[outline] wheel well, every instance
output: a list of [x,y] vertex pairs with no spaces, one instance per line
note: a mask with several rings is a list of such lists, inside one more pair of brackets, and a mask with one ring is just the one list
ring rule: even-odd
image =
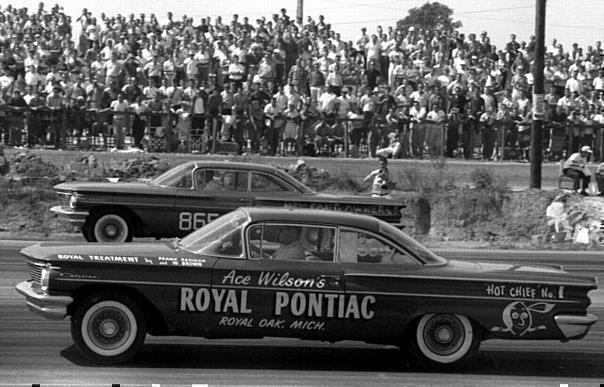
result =
[[129,218],[127,219],[131,222],[133,236],[137,237],[143,234],[143,224],[139,216],[128,207],[113,205],[115,206],[102,206],[94,207],[89,210],[89,215],[86,222],[88,225],[88,221],[98,214],[101,213],[118,212],[123,214]]
[[141,293],[135,289],[127,286],[114,285],[86,285],[78,288],[73,294],[74,301],[68,306],[67,315],[73,315],[77,306],[86,298],[96,293],[119,293],[129,297],[140,306],[144,314],[147,325],[147,329],[150,334],[157,335],[168,333],[168,328],[167,323],[162,313]]

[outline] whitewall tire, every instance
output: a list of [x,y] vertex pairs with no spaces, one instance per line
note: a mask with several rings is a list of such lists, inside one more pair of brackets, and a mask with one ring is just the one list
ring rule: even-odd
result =
[[111,295],[105,295],[91,296],[81,303],[72,317],[72,335],[77,348],[83,354],[90,359],[98,362],[111,364],[124,362],[130,359],[142,346],[146,335],[146,327],[143,313],[133,300],[127,297],[117,294]]

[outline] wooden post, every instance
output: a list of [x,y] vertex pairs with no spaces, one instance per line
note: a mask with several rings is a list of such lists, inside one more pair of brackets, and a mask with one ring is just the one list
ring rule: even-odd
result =
[[541,188],[543,151],[542,151],[544,103],[544,61],[545,51],[544,47],[545,27],[546,0],[536,0],[536,37],[535,64],[533,70],[534,83],[533,90],[533,121],[531,131],[531,140],[530,157],[531,161],[530,174],[530,188]]

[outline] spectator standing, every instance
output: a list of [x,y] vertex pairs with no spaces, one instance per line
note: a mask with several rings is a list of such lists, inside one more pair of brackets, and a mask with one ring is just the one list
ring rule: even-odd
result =
[[325,85],[326,81],[325,77],[319,68],[319,63],[315,62],[312,69],[309,74],[309,81],[308,81],[310,89],[310,95],[312,103],[317,107],[319,95],[322,89]]
[[439,106],[435,104],[426,116],[426,139],[425,139],[427,150],[431,156],[443,156],[444,125],[446,118],[446,114]]
[[296,149],[296,143],[299,133],[300,113],[295,104],[293,103],[289,103],[287,108],[284,113],[285,120],[285,124],[282,137],[283,139],[283,153],[293,153]]
[[220,89],[215,86],[208,98],[207,106],[208,120],[208,126],[209,124],[211,129],[210,133],[208,133],[211,137],[212,144],[211,147],[211,152],[214,153],[217,145],[219,132],[219,126],[221,123],[222,117],[223,101]]
[[267,104],[264,109],[264,115],[266,123],[266,130],[264,136],[264,143],[267,149],[268,155],[272,156],[276,155],[277,150],[279,143],[279,138],[285,123],[283,116],[283,111],[278,107],[277,98],[273,97],[270,103]]
[[27,105],[20,90],[16,89],[12,92],[12,96],[7,105],[9,106],[8,115],[8,128],[5,128],[4,133],[4,143],[12,146],[16,146],[21,145],[21,137],[24,127],[25,109]]
[[65,133],[64,120],[64,114],[65,102],[64,98],[61,94],[62,89],[58,86],[54,86],[51,92],[46,99],[46,105],[50,110],[50,129],[47,135],[51,137],[47,138],[47,142],[54,142],[55,149],[60,149],[63,143]]
[[493,152],[495,139],[495,125],[497,117],[496,115],[495,108],[491,105],[480,117],[480,126],[482,146],[482,160],[486,161],[494,158]]
[[309,93],[308,84],[309,86],[309,74],[307,69],[303,66],[302,59],[298,58],[293,66],[290,68],[287,83],[291,86],[297,87],[301,94],[308,95]]
[[419,105],[419,101],[414,101],[412,106],[409,110],[411,142],[410,140],[411,147],[410,154],[416,158],[422,158],[424,153],[425,129],[424,121],[427,113],[425,108],[423,108]]
[[115,147],[118,149],[123,149],[124,145],[124,136],[129,133],[129,117],[127,113],[129,112],[130,105],[126,99],[124,93],[118,92],[117,99],[111,102],[110,109],[113,113],[113,133],[115,141]]

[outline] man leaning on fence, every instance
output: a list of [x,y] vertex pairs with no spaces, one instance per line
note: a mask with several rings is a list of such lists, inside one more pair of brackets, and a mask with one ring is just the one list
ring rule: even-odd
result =
[[[573,178],[573,190],[584,196],[589,196],[587,190],[589,186],[591,175],[591,171],[588,169],[587,164],[592,151],[589,146],[583,146],[580,151],[581,152],[574,153],[565,161],[563,168],[563,175]],[[579,192],[580,181],[582,181],[581,189]]]

